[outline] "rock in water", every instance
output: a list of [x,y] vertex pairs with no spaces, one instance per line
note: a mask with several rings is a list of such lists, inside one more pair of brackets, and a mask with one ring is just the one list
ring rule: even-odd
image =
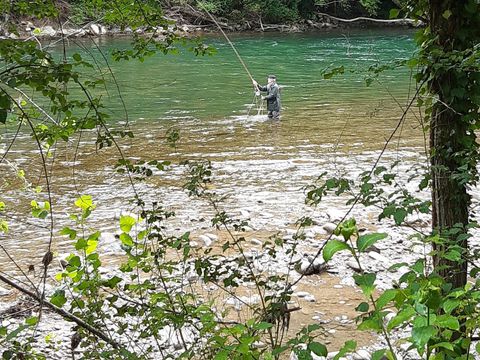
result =
[[100,25],[95,24],[91,24],[90,27],[90,31],[95,35],[99,35],[101,31],[100,27],[98,26]]

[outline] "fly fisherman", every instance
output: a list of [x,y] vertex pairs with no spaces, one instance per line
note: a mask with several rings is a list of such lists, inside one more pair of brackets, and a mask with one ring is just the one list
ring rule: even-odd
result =
[[281,107],[280,94],[279,87],[276,81],[276,75],[269,75],[267,79],[267,86],[260,86],[256,81],[252,79],[253,85],[260,91],[268,92],[266,96],[261,96],[262,100],[267,100],[267,104],[268,118],[272,119],[279,119]]

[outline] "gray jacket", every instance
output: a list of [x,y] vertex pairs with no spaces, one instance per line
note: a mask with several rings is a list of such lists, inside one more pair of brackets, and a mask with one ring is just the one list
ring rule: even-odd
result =
[[259,90],[262,91],[266,91],[267,93],[268,94],[264,97],[267,101],[267,110],[270,111],[275,111],[279,112],[281,109],[280,91],[279,88],[278,84],[275,83],[271,85],[262,86],[258,85]]

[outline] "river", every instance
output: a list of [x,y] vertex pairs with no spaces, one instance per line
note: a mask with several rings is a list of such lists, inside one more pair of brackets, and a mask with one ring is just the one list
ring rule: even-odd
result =
[[[291,227],[296,219],[311,210],[305,207],[302,187],[311,183],[324,171],[345,174],[353,178],[372,164],[401,117],[406,103],[416,88],[408,68],[385,71],[370,87],[365,86],[366,69],[371,66],[410,58],[415,50],[412,31],[366,30],[349,33],[338,32],[307,34],[244,34],[232,36],[232,40],[256,79],[262,84],[268,74],[275,74],[281,87],[283,108],[281,121],[270,120],[255,106],[251,82],[226,42],[222,38],[208,37],[204,40],[219,50],[214,56],[196,57],[185,49],[174,55],[158,54],[144,61],[108,62],[128,111],[128,122],[135,135],[135,139],[123,139],[119,143],[127,158],[169,160],[175,165],[136,185],[137,190],[148,202],[157,201],[178,214],[170,229],[177,232],[206,230],[211,209],[203,201],[190,200],[181,186],[185,170],[177,165],[181,159],[208,159],[212,161],[214,172],[214,187],[220,194],[227,195],[224,206],[232,214],[251,219],[252,229],[269,231]],[[131,209],[132,188],[125,177],[115,173],[113,166],[120,155],[112,149],[96,151],[93,136],[85,134],[80,140],[79,153],[75,156],[78,137],[55,148],[55,155],[49,162],[53,171],[53,209],[55,217],[54,248],[60,258],[71,250],[71,240],[57,233],[64,226],[73,224],[67,215],[74,211],[73,202],[79,194],[91,194],[97,206],[90,224],[112,234],[118,227],[118,215]],[[1,236],[1,243],[25,270],[29,264],[40,264],[49,240],[48,221],[32,219],[25,214],[31,199],[46,200],[46,193],[34,194],[9,183],[1,196],[10,208],[10,233]],[[68,53],[80,51],[84,57],[94,56],[100,69],[106,73],[107,88],[99,91],[108,106],[113,128],[122,125],[127,120],[114,82],[100,53],[108,54],[114,48],[127,46],[128,39],[99,38],[95,44],[85,41],[69,44]],[[422,163],[423,136],[417,117],[412,113],[398,130],[386,152],[386,159],[406,159],[410,162]],[[11,175],[19,169],[25,170],[28,182],[42,184],[38,157],[27,132],[21,134],[7,158],[11,162],[1,168]],[[180,130],[180,139],[176,149],[169,147],[165,137],[166,131],[172,127]],[[324,80],[323,71],[343,65],[346,73]],[[1,271],[16,271],[13,263],[1,252],[0,267]],[[13,136],[12,129],[4,128],[2,135],[3,150]],[[105,251],[113,253],[119,248],[105,240]],[[334,201],[317,211],[321,212],[338,204]]]

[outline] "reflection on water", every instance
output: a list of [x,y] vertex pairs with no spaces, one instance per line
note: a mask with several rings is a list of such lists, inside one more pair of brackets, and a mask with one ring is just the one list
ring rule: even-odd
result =
[[[203,220],[212,212],[202,201],[190,201],[180,186],[184,171],[175,165],[181,160],[207,158],[213,162],[216,191],[228,195],[225,205],[229,211],[251,217],[253,228],[277,229],[287,226],[305,211],[302,187],[310,183],[323,171],[344,171],[354,175],[369,167],[400,118],[409,93],[410,79],[408,71],[404,69],[385,72],[371,87],[366,87],[362,70],[377,63],[409,58],[414,48],[409,33],[381,32],[365,32],[356,34],[292,35],[241,35],[232,39],[258,81],[262,82],[266,74],[275,73],[282,88],[283,111],[281,120],[268,120],[256,107],[250,108],[254,100],[250,82],[227,44],[216,38],[206,39],[219,49],[214,57],[195,57],[191,54],[165,56],[159,55],[140,63],[133,61],[110,64],[121,89],[135,138],[120,141],[121,149],[131,158],[171,160],[174,166],[137,185],[137,191],[149,201],[158,201],[177,212],[177,219],[171,229],[193,230],[209,225]],[[53,205],[56,229],[54,247],[61,254],[69,250],[71,241],[59,235],[58,230],[69,224],[68,213],[73,211],[73,201],[80,194],[91,194],[98,205],[91,224],[115,232],[119,213],[128,210],[133,192],[126,178],[114,173],[113,166],[119,155],[112,149],[95,151],[93,134],[83,134],[77,155],[75,141],[57,146],[54,159],[48,160],[53,172]],[[23,267],[41,261],[48,241],[47,222],[24,217],[31,198],[45,199],[45,194],[36,195],[19,189],[14,183],[2,196],[12,211],[11,232],[1,238],[2,243]],[[405,157],[417,162],[423,139],[417,118],[411,113],[387,152],[391,158]],[[13,179],[11,164],[25,170],[31,183],[41,182],[41,169],[33,159],[38,156],[28,141],[28,133],[20,136],[8,158],[12,163],[2,165],[2,170]],[[122,104],[111,79],[104,97],[111,111],[113,124],[125,120]],[[180,129],[181,138],[176,150],[166,144],[165,133],[171,126]],[[328,81],[323,78],[323,70],[344,65],[346,73]],[[104,52],[125,44],[127,40],[108,40],[99,46]],[[2,253],[0,259],[0,269],[12,270],[13,266]],[[101,61],[99,50],[91,44],[84,43],[91,53]],[[2,143],[6,146],[13,133],[5,130]],[[79,49],[73,44],[70,53]]]

